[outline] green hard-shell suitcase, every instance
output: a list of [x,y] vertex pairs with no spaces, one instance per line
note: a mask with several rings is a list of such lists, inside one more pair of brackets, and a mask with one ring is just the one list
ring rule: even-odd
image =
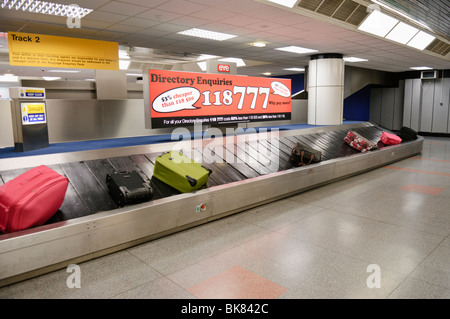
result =
[[190,192],[206,187],[209,179],[209,175],[213,172],[195,161],[178,151],[170,151],[156,158],[154,168],[153,176],[163,182],[183,193]]

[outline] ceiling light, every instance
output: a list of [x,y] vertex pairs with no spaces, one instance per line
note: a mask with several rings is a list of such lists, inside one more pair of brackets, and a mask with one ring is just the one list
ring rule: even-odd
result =
[[128,52],[125,50],[119,50],[118,53],[119,59],[128,59],[130,58]]
[[415,35],[407,44],[407,45],[415,48],[421,50],[425,49],[435,38],[435,37],[425,32],[421,31]]
[[199,60],[206,60],[220,57],[215,55],[202,54],[196,59]]
[[18,76],[16,76],[12,74],[3,74],[5,75],[0,75],[0,82],[18,82]]
[[418,66],[416,67],[410,67],[410,69],[415,70],[432,70],[433,68],[425,66]]
[[407,24],[402,22],[400,22],[392,29],[386,37],[386,39],[389,39],[396,42],[403,44],[405,44],[410,41],[413,36],[420,30]]
[[[432,30],[427,25],[414,19],[408,15],[401,11],[382,2],[377,0],[370,0],[373,2],[405,18],[429,30]],[[419,4],[421,3],[419,2],[415,1]]]
[[127,76],[138,76],[138,77],[143,75],[139,73],[126,73]]
[[224,59],[220,59],[217,61],[226,62],[236,63],[236,66],[239,67],[246,66],[245,62],[240,58],[222,58]]
[[205,30],[196,28],[194,28],[187,30],[178,32],[178,34],[186,35],[196,37],[209,39],[219,41],[227,40],[236,37],[236,35],[234,35],[223,33]]
[[206,62],[198,62],[197,64],[200,68],[202,71],[206,71]]
[[293,67],[295,68],[285,68],[284,70],[290,71],[294,71],[299,72],[305,71],[305,69],[303,68],[297,68]]
[[46,14],[60,16],[76,18],[82,18],[88,14],[93,11],[93,9],[83,8],[75,4],[62,4],[36,0],[0,0],[0,7],[3,9],[10,9],[19,10],[27,12]]
[[263,72],[265,73],[261,73],[266,76],[270,76],[271,74],[271,72]]
[[81,71],[75,70],[48,70],[45,72],[56,73],[78,73]]
[[390,16],[380,12],[379,10],[374,10],[363,22],[358,28],[359,30],[373,34],[381,37],[385,37],[388,32],[400,21]]
[[343,60],[347,62],[360,62],[367,61],[369,60],[361,58],[353,57],[344,57]]
[[52,81],[61,79],[61,77],[51,77],[43,76],[42,78],[47,81]]
[[276,50],[278,50],[295,53],[300,54],[315,52],[317,52],[317,50],[311,49],[295,46],[290,46],[286,47],[276,48]]
[[131,61],[129,60],[119,60],[119,69],[122,70],[127,70],[129,66]]
[[267,0],[270,2],[278,4],[291,8],[294,6],[297,1],[298,0]]
[[251,45],[257,47],[265,47],[266,45],[266,43],[262,42],[252,42]]

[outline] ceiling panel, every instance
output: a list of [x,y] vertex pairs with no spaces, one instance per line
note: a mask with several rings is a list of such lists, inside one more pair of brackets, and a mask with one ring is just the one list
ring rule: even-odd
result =
[[[100,0],[54,0],[66,4],[76,3],[81,6],[96,9],[81,20],[81,29],[67,29],[66,18],[0,9],[0,31],[19,31],[114,41],[131,48],[135,46],[143,46],[164,51],[166,61],[172,59],[181,63],[191,63],[191,59],[203,53],[237,57],[260,65],[238,68],[239,74],[258,76],[264,71],[270,71],[275,75],[287,74],[285,67],[306,67],[311,56],[296,54],[274,50],[279,47],[293,45],[316,49],[319,53],[334,52],[369,59],[367,62],[348,64],[355,66],[394,72],[407,71],[410,66],[425,65],[438,69],[450,68],[450,52],[446,57],[430,52],[421,51],[362,33],[357,30],[355,25],[343,22],[353,7],[362,8],[362,13],[366,14],[366,7],[370,2],[363,0],[333,0],[326,3],[320,0],[315,5],[321,13],[316,13],[306,10],[289,9],[260,0],[122,0],[118,1]],[[193,27],[235,34],[236,38],[221,42],[181,35],[176,32]],[[439,21],[443,30],[448,29],[449,6],[439,5],[438,17],[432,17],[438,8],[429,2],[428,21]],[[250,43],[258,40],[267,42],[266,48],[251,47]],[[146,60],[156,66],[161,57],[156,61],[154,55],[147,53]],[[435,51],[447,49],[438,41],[435,45]],[[3,62],[0,66],[0,75],[7,67],[12,67]],[[7,61],[5,54],[5,47],[1,48],[3,55],[0,61]],[[301,0],[301,4],[315,4],[312,0]],[[414,0],[410,3],[417,2],[426,3],[422,0]],[[134,66],[143,64],[140,59]],[[396,1],[404,5],[405,1]]]

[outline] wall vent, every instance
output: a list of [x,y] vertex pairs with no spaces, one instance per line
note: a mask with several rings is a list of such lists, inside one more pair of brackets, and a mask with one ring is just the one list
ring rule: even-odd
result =
[[428,45],[426,49],[427,50],[440,55],[445,56],[450,52],[450,45],[447,43],[438,39],[436,39]]

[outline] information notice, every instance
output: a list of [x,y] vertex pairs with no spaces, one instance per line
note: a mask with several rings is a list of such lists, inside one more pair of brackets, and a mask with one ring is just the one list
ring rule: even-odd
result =
[[8,32],[9,57],[11,65],[66,68],[98,69],[111,70],[118,70],[118,43],[105,41],[73,38],[13,32]]

